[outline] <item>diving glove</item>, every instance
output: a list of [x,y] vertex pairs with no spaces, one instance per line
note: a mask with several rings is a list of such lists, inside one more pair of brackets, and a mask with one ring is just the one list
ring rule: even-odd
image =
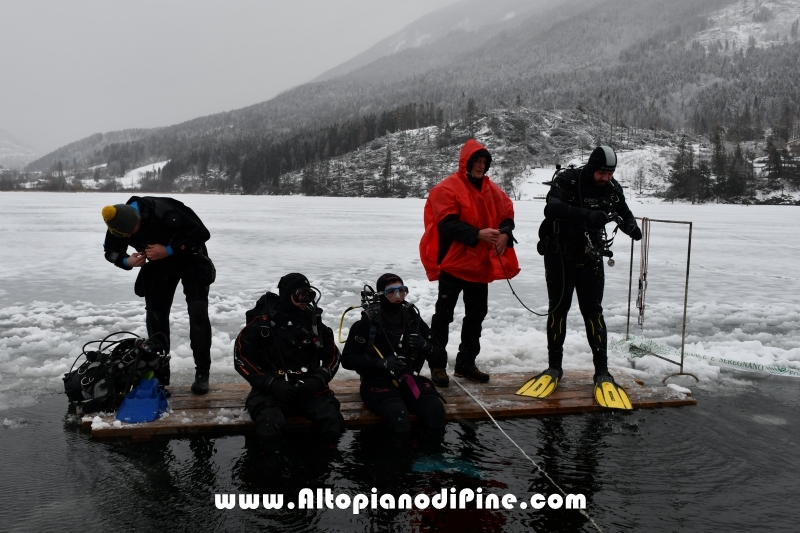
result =
[[429,353],[433,350],[433,345],[421,336],[417,334],[412,334],[409,336],[408,345],[413,349],[417,349],[425,353]]
[[587,224],[591,227],[598,228],[602,228],[609,222],[609,218],[607,214],[603,211],[599,210],[590,210],[586,216],[586,220]]
[[387,370],[393,374],[398,373],[404,370],[406,366],[406,362],[404,358],[400,357],[392,356],[386,358],[379,361],[381,367]]
[[291,403],[295,401],[299,398],[299,392],[298,388],[283,379],[276,378],[272,382],[269,388],[269,392],[273,395],[280,401],[284,403]]

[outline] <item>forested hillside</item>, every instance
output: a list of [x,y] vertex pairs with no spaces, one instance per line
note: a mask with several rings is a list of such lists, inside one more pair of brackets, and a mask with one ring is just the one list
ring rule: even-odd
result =
[[[751,0],[676,0],[667,4],[656,0],[576,0],[560,3],[544,2],[511,25],[506,19],[471,32],[458,27],[428,44],[406,48],[337,77],[297,87],[269,101],[242,109],[206,117],[158,130],[129,132],[130,140],[111,142],[108,136],[95,136],[63,148],[29,165],[29,170],[48,171],[57,168],[86,168],[104,164],[106,176],[118,176],[145,163],[170,160],[155,188],[167,191],[180,176],[206,176],[212,170],[214,179],[205,186],[247,192],[278,192],[282,176],[343,156],[388,133],[434,126],[443,133],[461,123],[467,131],[477,118],[502,109],[574,110],[591,115],[619,131],[665,130],[709,137],[719,135],[733,153],[735,143],[753,141],[753,162],[769,145],[780,151],[798,132],[800,105],[800,44],[798,37],[800,1],[762,2]],[[590,140],[573,139],[576,150]]]

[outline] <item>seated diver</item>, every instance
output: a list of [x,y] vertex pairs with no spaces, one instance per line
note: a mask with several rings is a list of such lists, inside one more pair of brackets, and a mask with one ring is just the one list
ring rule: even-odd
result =
[[283,443],[282,429],[286,424],[288,415],[299,415],[310,419],[330,445],[335,445],[344,430],[344,421],[339,409],[340,405],[328,386],[339,367],[340,353],[335,343],[332,330],[320,321],[322,311],[317,305],[317,293],[303,274],[291,273],[280,279],[278,295],[268,292],[258,300],[254,309],[246,313],[246,325],[239,334],[234,345],[234,367],[253,387],[244,405],[255,423],[255,431],[261,445],[268,450],[278,450]]
[[380,301],[362,313],[362,317],[350,330],[342,355],[342,364],[345,368],[356,371],[361,376],[360,395],[368,408],[382,417],[395,435],[401,437],[409,434],[411,429],[409,411],[415,413],[426,428],[441,431],[445,425],[445,411],[443,401],[431,380],[418,375],[426,360],[435,359],[441,350],[432,339],[428,325],[421,318],[415,306],[404,301],[408,290],[399,276],[387,272],[378,279],[376,287]]

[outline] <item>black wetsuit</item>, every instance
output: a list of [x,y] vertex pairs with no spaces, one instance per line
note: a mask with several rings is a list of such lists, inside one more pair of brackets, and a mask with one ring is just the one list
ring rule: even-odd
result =
[[[339,410],[340,404],[328,387],[330,381],[339,369],[340,353],[335,343],[332,330],[319,321],[320,309],[310,307],[303,311],[291,304],[284,303],[278,295],[269,292],[257,302],[255,308],[247,313],[247,323],[237,337],[234,347],[234,367],[250,383],[252,389],[246,401],[246,407],[255,424],[257,437],[268,447],[277,448],[282,440],[282,429],[291,413],[309,418],[331,444],[344,432],[344,420]],[[322,381],[321,388],[311,397],[299,398],[290,405],[280,400],[269,390],[274,380],[286,380],[293,384],[314,379]],[[313,325],[313,313],[317,313],[316,334]]]
[[215,277],[214,266],[208,258],[205,242],[209,240],[210,234],[194,211],[178,200],[164,197],[133,197],[126,204],[135,206],[140,216],[140,229],[128,238],[117,237],[107,230],[104,245],[105,257],[110,262],[122,269],[129,270],[127,249],[130,245],[138,252],[144,251],[148,245],[159,244],[168,248],[169,257],[155,261],[149,261],[140,269],[135,285],[135,294],[146,299],[146,323],[149,337],[159,333],[164,335],[168,352],[170,341],[169,314],[178,282],[182,282],[188,309],[190,328],[190,340],[197,371],[208,374],[211,362],[210,351],[212,334],[208,313],[208,301],[209,287]]
[[[360,394],[367,407],[381,416],[395,433],[401,434],[410,432],[409,410],[416,414],[425,427],[439,430],[445,426],[445,414],[443,402],[434,385],[429,379],[418,375],[426,359],[433,360],[442,352],[429,329],[416,310],[407,304],[388,305],[384,303],[378,316],[371,322],[366,313],[350,330],[342,355],[342,367],[358,372],[361,377]],[[426,355],[420,350],[412,350],[409,345],[410,334],[417,334],[433,345],[430,353]],[[404,369],[393,374],[386,370],[381,355],[385,358],[399,356],[405,358],[406,364]]]
[[577,293],[580,310],[584,320],[596,374],[607,372],[607,331],[603,316],[604,268],[601,252],[603,245],[603,226],[591,226],[587,221],[587,217],[592,210],[603,210],[606,214],[615,213],[627,224],[636,220],[625,202],[621,186],[613,179],[605,186],[595,185],[591,169],[566,169],[556,176],[549,192],[545,209],[545,219],[540,229],[540,250],[544,256],[550,313],[547,319],[547,332],[549,367],[561,369],[562,364],[567,315],[571,306],[573,290]]

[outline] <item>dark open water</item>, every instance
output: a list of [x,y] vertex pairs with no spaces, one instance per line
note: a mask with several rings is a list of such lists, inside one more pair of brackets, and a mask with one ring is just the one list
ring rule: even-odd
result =
[[[0,531],[196,531],[596,531],[593,525],[575,510],[486,510],[364,511],[357,517],[349,510],[216,510],[213,493],[283,493],[287,501],[296,500],[300,488],[332,487],[336,492],[369,494],[373,486],[382,494],[434,494],[444,488],[482,488],[484,493],[514,493],[518,498],[556,491],[490,422],[449,423],[444,441],[432,443],[419,435],[405,445],[392,444],[380,428],[346,431],[337,451],[324,450],[311,435],[292,435],[288,452],[279,456],[261,456],[246,437],[191,438],[140,443],[92,441],[66,413],[64,395],[44,396],[38,405],[0,412],[0,419],[28,420],[18,427],[0,427],[0,495]],[[696,391],[697,407],[634,411],[626,414],[609,412],[499,422],[507,432],[569,493],[585,493],[589,512],[603,531],[689,532],[702,531],[800,531],[800,433],[797,414],[800,403],[799,382],[769,377],[730,394]]]

